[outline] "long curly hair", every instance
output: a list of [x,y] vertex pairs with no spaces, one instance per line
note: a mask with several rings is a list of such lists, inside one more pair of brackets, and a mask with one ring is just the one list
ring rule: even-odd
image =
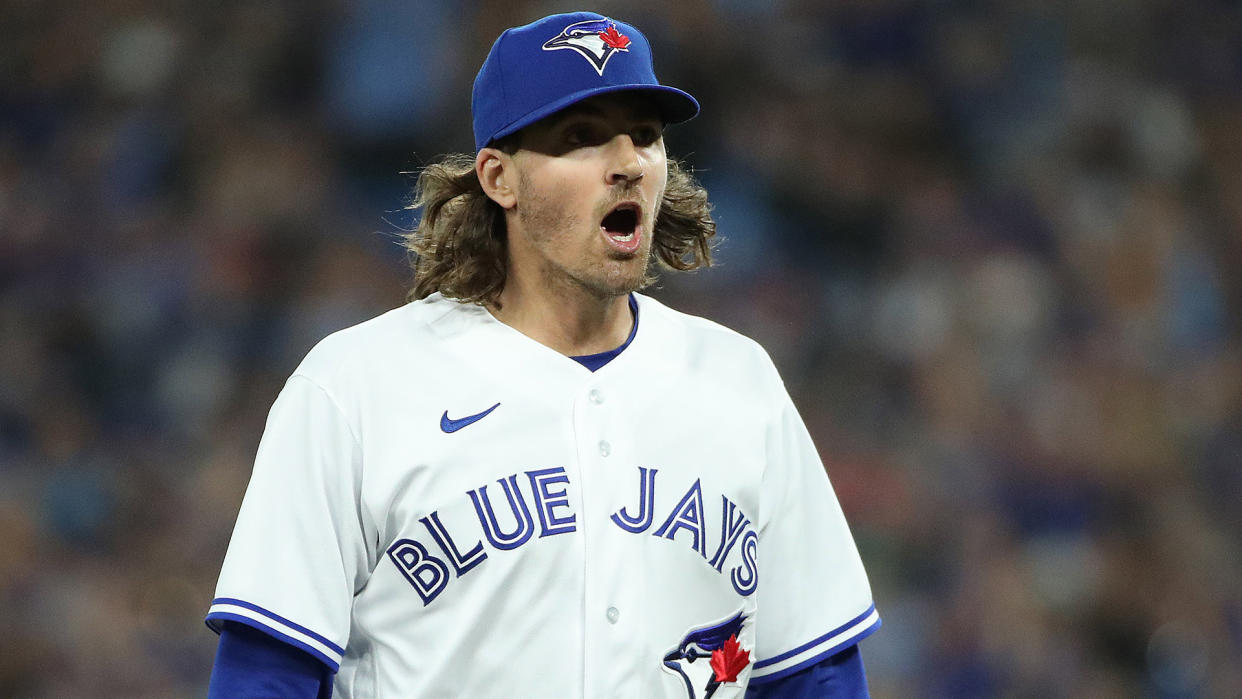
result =
[[[507,239],[504,210],[484,193],[476,174],[474,156],[454,153],[422,169],[418,176],[410,209],[423,211],[417,229],[403,236],[414,273],[414,285],[408,295],[410,300],[421,299],[439,290],[446,297],[484,305],[495,304],[506,280]],[[655,221],[652,246],[653,258],[669,270],[688,271],[711,266],[711,240],[717,232],[706,191],[679,162],[669,159],[666,189]],[[656,280],[650,267],[641,285],[647,287]]]

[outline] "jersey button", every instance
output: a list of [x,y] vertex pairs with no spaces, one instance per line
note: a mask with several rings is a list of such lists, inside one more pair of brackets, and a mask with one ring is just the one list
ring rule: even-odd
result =
[[619,618],[619,610],[615,607],[609,607],[606,612],[606,618],[610,624],[616,624]]
[[599,454],[603,457],[608,457],[611,452],[611,448],[609,442],[601,440],[598,445]]
[[589,392],[588,397],[591,403],[597,405],[604,403],[604,397],[602,392],[598,389],[593,389]]

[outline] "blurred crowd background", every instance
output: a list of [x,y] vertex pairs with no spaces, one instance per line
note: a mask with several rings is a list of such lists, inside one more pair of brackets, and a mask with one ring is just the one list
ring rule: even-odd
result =
[[[1242,697],[1242,13],[1242,4],[1220,0],[767,0],[635,0],[594,6],[640,26],[656,46],[657,74],[701,99],[703,115],[667,132],[669,152],[690,162],[713,196],[722,237],[716,269],[664,278],[651,293],[676,307],[713,318],[759,340],[773,355],[818,444],[866,560],[885,627],[862,645],[875,697]],[[399,235],[417,220],[407,207],[413,170],[447,152],[472,150],[468,96],[473,75],[499,31],[572,4],[507,0],[168,0],[0,1],[0,697],[191,697],[205,694],[216,637],[202,624],[270,402],[303,355],[318,338],[403,303],[411,278]]]

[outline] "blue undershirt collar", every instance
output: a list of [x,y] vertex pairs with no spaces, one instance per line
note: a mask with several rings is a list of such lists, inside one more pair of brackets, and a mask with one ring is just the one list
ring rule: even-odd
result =
[[634,322],[631,332],[623,344],[616,348],[608,351],[589,355],[571,356],[570,358],[578,362],[592,372],[596,371],[607,364],[621,354],[631,343],[635,337],[638,325],[638,306],[635,296],[631,292],[628,303]]

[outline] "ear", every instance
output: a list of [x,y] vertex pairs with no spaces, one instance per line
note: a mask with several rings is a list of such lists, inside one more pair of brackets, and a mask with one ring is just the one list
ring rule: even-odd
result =
[[477,153],[475,163],[476,175],[485,194],[507,211],[516,205],[516,194],[508,183],[516,177],[512,156],[494,148],[483,148]]

